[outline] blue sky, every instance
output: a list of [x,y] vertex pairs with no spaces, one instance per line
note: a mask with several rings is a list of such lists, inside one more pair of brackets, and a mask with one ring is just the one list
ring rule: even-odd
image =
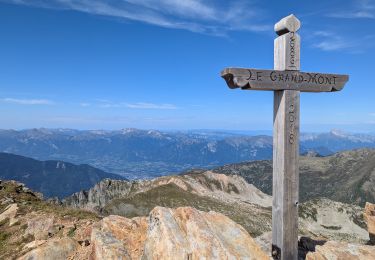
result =
[[302,22],[300,33],[302,39],[301,70],[305,71],[350,74],[350,81],[342,92],[313,94],[303,93],[301,97],[301,131],[326,131],[333,128],[360,132],[375,131],[375,86],[374,82],[375,66],[375,0],[258,1],[158,0],[0,0],[0,128],[62,127],[84,129],[117,129],[131,127],[161,129],[222,129],[255,130],[272,128],[272,92],[230,90],[219,76],[224,67],[244,67],[273,69],[273,24],[284,16],[294,13]]

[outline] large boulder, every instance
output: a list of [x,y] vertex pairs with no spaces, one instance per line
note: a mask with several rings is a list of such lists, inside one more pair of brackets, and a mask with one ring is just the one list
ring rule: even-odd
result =
[[364,217],[368,227],[369,236],[370,240],[369,243],[373,245],[375,245],[375,204],[372,204],[367,202],[365,206]]
[[143,253],[144,243],[146,239],[148,223],[146,217],[137,217],[132,219],[128,219],[123,217],[111,215],[112,216],[107,217],[100,221],[98,225],[93,230],[91,240],[93,244],[93,257],[96,259],[105,259],[102,257],[116,256],[120,259],[140,259]]
[[224,215],[213,212],[202,212],[190,207],[179,208],[174,210],[157,206],[150,214],[149,219],[149,226],[144,249],[144,259],[248,259],[270,259],[261,249],[250,236],[243,227],[237,224]]
[[159,207],[155,207],[148,217],[128,219],[120,216],[110,216],[103,219],[93,229],[91,238],[93,259],[255,259],[260,260],[269,258],[266,254],[255,242],[243,227],[237,224],[227,217],[221,214],[213,212],[203,212],[189,207],[185,207],[174,209]]
[[350,244],[342,242],[330,241],[320,246],[319,245],[315,247],[315,252],[309,252],[306,257],[306,260],[375,260],[375,247],[371,246],[363,245]]
[[108,259],[131,260],[130,256],[124,246],[123,242],[117,239],[110,233],[102,231],[98,229],[93,229],[91,238],[92,244],[92,258],[96,260]]

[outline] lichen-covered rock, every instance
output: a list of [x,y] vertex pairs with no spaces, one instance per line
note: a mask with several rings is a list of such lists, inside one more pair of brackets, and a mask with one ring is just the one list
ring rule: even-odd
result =
[[271,252],[272,238],[272,232],[270,231],[271,232],[266,232],[262,234],[262,235],[255,238],[256,243],[261,247],[261,249],[269,255],[271,256]]
[[[99,226],[96,231],[102,233],[103,236],[111,236],[115,239],[122,242],[125,249],[128,255],[133,259],[140,259],[143,253],[144,243],[146,239],[147,233],[148,222],[146,217],[137,217],[132,219],[128,219],[123,217],[111,215],[112,216],[107,217],[100,221]],[[100,245],[93,239],[92,240],[95,244],[96,251]],[[96,235],[98,236],[98,232]]]
[[124,246],[123,242],[115,238],[113,234],[101,230],[96,228],[95,227],[92,231],[91,241],[92,245],[92,252],[91,256],[93,260],[109,259],[126,260],[131,259],[130,256]]
[[367,202],[365,206],[364,214],[364,218],[367,224],[369,235],[370,241],[369,243],[373,245],[375,245],[375,204],[372,204]]
[[351,244],[340,242],[333,241],[329,241],[323,245],[315,247],[315,252],[311,252],[306,255],[306,260],[375,260],[375,247],[371,246]]
[[38,215],[29,219],[27,222],[27,228],[24,234],[28,234],[33,235],[36,240],[43,240],[48,238],[50,232],[53,227],[54,223],[54,216],[50,215]]
[[366,229],[366,225],[363,219],[363,209],[358,206],[332,201],[324,198],[320,198],[304,203],[299,206],[299,228],[305,236],[309,236],[322,239],[329,241],[336,241],[349,242],[361,244],[368,242],[368,233]]
[[245,229],[231,220],[227,217],[221,214],[213,212],[202,212],[192,208],[188,207],[179,208],[174,210],[160,207],[156,207],[150,214],[149,221],[149,226],[144,251],[144,259],[248,259],[270,259],[261,249],[250,236]]
[[143,217],[138,217],[131,219],[118,216],[110,216],[103,219],[93,228],[91,239],[92,247],[91,257],[94,259],[255,259],[260,260],[269,258],[255,242],[242,226],[238,225],[227,217],[221,214],[213,212],[204,212],[188,207],[173,209],[160,207],[156,207],[150,214],[149,218]]
[[61,239],[54,239],[49,241],[34,249],[28,253],[18,259],[19,260],[25,260],[36,259],[34,260],[43,259],[64,260],[68,258],[80,245],[74,240],[70,238],[63,238]]
[[15,203],[8,205],[5,209],[0,215],[0,222],[4,221],[5,219],[9,219],[9,226],[11,226],[15,223],[17,222],[16,216],[18,209],[18,207],[16,203]]

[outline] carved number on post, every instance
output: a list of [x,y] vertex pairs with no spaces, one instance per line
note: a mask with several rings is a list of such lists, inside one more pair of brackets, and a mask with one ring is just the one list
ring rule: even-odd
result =
[[295,141],[295,116],[294,111],[295,113],[294,101],[289,107],[289,118],[290,128],[289,137],[289,141],[292,145]]

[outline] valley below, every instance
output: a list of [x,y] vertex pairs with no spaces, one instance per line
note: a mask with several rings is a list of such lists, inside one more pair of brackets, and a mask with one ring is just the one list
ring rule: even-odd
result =
[[[87,164],[106,172],[119,174],[128,179],[148,179],[177,173],[198,168],[211,169],[227,164],[258,160],[267,160],[272,159],[272,135],[255,135],[251,133],[231,131],[197,130],[183,131],[169,131],[143,130],[130,128],[114,131],[97,130],[51,129],[40,128],[16,131],[12,130],[0,130],[0,151],[19,155],[43,161],[49,160],[69,162],[75,164]],[[375,134],[354,134],[334,130],[326,133],[301,133],[300,154],[306,154],[311,152],[324,156],[330,155],[336,152],[361,148],[375,148]]]

